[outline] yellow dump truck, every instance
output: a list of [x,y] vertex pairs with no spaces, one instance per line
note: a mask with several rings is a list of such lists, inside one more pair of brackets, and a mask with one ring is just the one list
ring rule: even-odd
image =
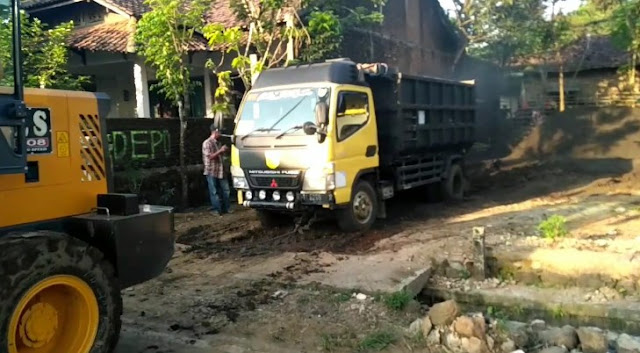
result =
[[472,84],[432,78],[405,75],[382,64],[357,64],[347,59],[338,59],[321,63],[268,70],[260,74],[252,89],[245,95],[237,116],[232,149],[232,177],[240,204],[257,210],[264,227],[275,225],[294,212],[322,209],[333,211],[341,228],[346,231],[368,230],[376,219],[386,217],[385,201],[395,196],[397,192],[417,188],[426,192],[437,192],[450,199],[462,199],[464,190],[464,154],[474,143],[475,109],[475,90]]

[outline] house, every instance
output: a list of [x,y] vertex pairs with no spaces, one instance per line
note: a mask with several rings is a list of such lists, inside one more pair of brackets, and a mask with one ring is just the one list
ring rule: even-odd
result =
[[563,75],[565,99],[567,107],[590,105],[629,105],[637,103],[640,99],[640,80],[637,76],[633,81],[628,71],[632,56],[626,51],[616,46],[610,36],[588,36],[580,39],[560,51],[559,55],[553,54],[546,57],[533,57],[515,62],[511,68],[513,72],[511,82],[511,86],[519,86],[509,105],[513,110],[513,103],[518,102],[519,108],[526,109],[552,110],[558,108],[560,93],[560,71]]
[[[147,66],[142,58],[136,55],[133,38],[137,20],[149,9],[142,0],[26,0],[21,4],[29,14],[50,25],[73,20],[76,26],[69,41],[70,54],[69,71],[74,74],[92,76],[95,90],[108,93],[112,99],[110,117],[157,117],[163,114],[171,114],[176,115],[177,111],[171,111],[164,99],[149,88],[155,83],[153,70]],[[212,95],[214,78],[210,70],[205,68],[205,63],[214,53],[210,51],[204,38],[198,36],[192,44],[192,52],[189,59],[193,80],[199,82],[192,96],[192,110],[189,114],[194,117],[212,116],[213,99]],[[239,24],[229,9],[228,1],[214,1],[205,18],[211,22],[218,22],[230,26]]]
[[[92,76],[95,90],[108,93],[112,99],[110,118],[159,117],[172,112],[167,103],[150,88],[155,82],[154,73],[135,52],[133,37],[137,21],[148,9],[143,0],[24,0],[23,7],[28,13],[51,25],[73,20],[76,26],[69,42],[71,52],[69,67],[70,73]],[[455,64],[463,53],[464,44],[437,0],[389,0],[383,10],[386,19],[380,29],[372,30],[356,30],[346,33],[343,56],[364,62],[385,62],[398,67],[404,72],[450,78],[455,77]],[[193,44],[193,51],[189,58],[193,80],[199,82],[192,96],[192,109],[189,115],[196,117],[212,117],[213,96],[216,80],[214,76],[205,66],[206,60],[217,54],[209,49],[204,38],[199,37]],[[229,0],[213,0],[206,19],[210,22],[217,22],[230,26],[240,24],[229,8]]]

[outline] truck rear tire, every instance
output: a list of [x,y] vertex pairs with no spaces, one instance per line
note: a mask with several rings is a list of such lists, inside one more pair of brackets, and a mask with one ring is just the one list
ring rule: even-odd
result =
[[442,191],[442,195],[445,201],[462,201],[464,197],[465,182],[462,167],[458,164],[452,164],[447,175],[446,179],[442,181],[441,187]]
[[47,351],[70,353],[111,353],[118,342],[121,325],[122,303],[119,286],[113,266],[100,251],[79,240],[59,233],[47,232],[38,232],[0,240],[4,255],[0,259],[0,296],[0,351],[14,353]]
[[291,218],[283,214],[279,213],[275,211],[265,210],[256,210],[258,218],[261,224],[264,229],[270,229],[282,227],[286,226],[292,223]]
[[359,181],[352,190],[352,198],[347,208],[338,211],[338,224],[341,230],[348,232],[364,231],[370,229],[375,222],[378,211],[378,202],[374,188],[368,181]]

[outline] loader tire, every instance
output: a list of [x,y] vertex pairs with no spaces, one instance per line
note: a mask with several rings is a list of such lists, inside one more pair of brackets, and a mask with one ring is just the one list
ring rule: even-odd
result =
[[0,239],[1,256],[0,261],[0,329],[0,351],[11,353],[36,352],[93,353],[108,353],[114,350],[119,338],[121,325],[122,303],[119,286],[113,266],[99,250],[79,240],[60,233],[50,232],[34,232]]
[[351,201],[347,207],[338,211],[338,224],[341,230],[348,232],[366,231],[371,228],[377,218],[378,210],[378,200],[373,186],[367,181],[362,180],[356,184],[352,191]]

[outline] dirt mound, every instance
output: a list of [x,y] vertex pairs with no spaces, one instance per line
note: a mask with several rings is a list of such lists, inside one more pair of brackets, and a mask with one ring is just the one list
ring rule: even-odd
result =
[[613,108],[581,108],[573,109],[546,117],[541,124],[535,126],[523,140],[512,148],[510,159],[536,159],[552,157],[567,157],[581,159],[593,159],[612,158],[634,159],[640,157],[640,109],[617,107]]

